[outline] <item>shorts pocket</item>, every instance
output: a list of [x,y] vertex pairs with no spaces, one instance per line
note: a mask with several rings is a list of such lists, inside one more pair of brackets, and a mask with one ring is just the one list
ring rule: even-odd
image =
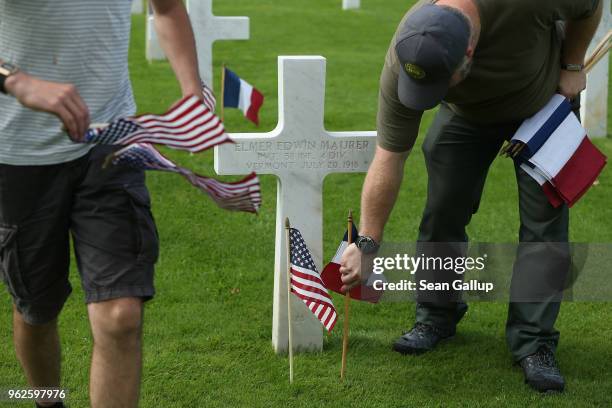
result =
[[29,291],[25,285],[19,263],[19,256],[17,242],[17,226],[0,226],[0,268],[11,293],[14,297],[23,299],[29,296]]
[[136,239],[137,260],[140,262],[153,264],[157,261],[159,254],[159,238],[153,215],[151,211],[151,205],[149,193],[145,185],[128,185],[125,189],[129,196],[135,219],[135,223],[137,230],[135,235]]

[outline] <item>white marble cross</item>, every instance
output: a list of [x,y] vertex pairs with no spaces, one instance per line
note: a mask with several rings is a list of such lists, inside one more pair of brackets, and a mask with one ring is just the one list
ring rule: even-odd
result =
[[212,60],[213,42],[220,40],[248,40],[249,36],[250,24],[249,17],[222,17],[213,15],[212,10],[212,0],[188,0],[187,6],[193,27],[196,40],[199,66],[201,78],[212,89],[213,87]]
[[155,28],[154,21],[154,15],[153,10],[151,4],[147,1],[147,11],[146,34],[146,49],[145,51],[147,60],[150,62],[165,59],[165,55],[163,50],[160,45]]
[[143,0],[132,0],[132,3],[131,14],[142,14],[144,10],[143,9]]
[[[284,219],[289,216],[292,226],[300,230],[312,254],[319,273],[323,265],[322,224],[323,196],[322,191],[324,178],[331,173],[366,172],[374,155],[376,132],[328,132],[324,126],[325,76],[326,59],[318,56],[278,57],[278,59],[278,86],[279,114],[278,125],[273,131],[266,133],[230,134],[236,143],[223,145],[215,147],[215,169],[218,174],[233,175],[245,174],[255,171],[261,174],[272,174],[278,176],[277,200],[272,343],[277,352],[286,352],[288,347],[286,257]],[[292,296],[292,313],[294,350],[315,351],[322,349],[322,325],[296,296]],[[350,110],[351,104],[359,101],[352,101],[344,107]],[[339,230],[337,236],[339,241],[343,231]],[[340,313],[343,305],[336,305]],[[355,190],[355,198],[361,193]],[[344,224],[339,219],[339,228]]]
[[[250,22],[248,17],[228,17],[216,16],[212,14],[213,0],[187,0],[187,7],[188,11],[195,35],[200,73],[201,78],[209,87],[213,87],[212,59],[213,43],[219,40],[245,40],[249,39]],[[147,24],[147,58],[149,61],[153,60],[164,59],[165,57],[157,41],[153,26],[153,16],[149,13]]]
[[360,7],[360,0],[343,0],[342,5],[343,10],[354,9],[359,9]]
[[[607,137],[608,107],[608,96],[609,66],[610,56],[608,54],[594,67],[587,77],[587,87],[585,92],[583,92],[581,104],[581,111],[582,121],[590,137],[592,138]],[[604,0],[603,7],[603,16],[597,32],[587,54],[588,55],[592,54],[593,49],[605,36],[612,26],[612,15],[610,9],[611,0]]]

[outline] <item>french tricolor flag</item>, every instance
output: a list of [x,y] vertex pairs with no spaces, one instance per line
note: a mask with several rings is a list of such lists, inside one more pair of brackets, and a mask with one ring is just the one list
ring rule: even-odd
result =
[[257,125],[259,124],[258,112],[264,102],[264,98],[263,94],[232,71],[224,67],[223,102],[223,107],[237,108],[242,110],[246,118],[250,120]]
[[513,138],[511,142],[521,142],[526,145],[518,159],[521,163],[521,168],[542,186],[544,192],[553,206],[558,207],[564,203],[571,207],[583,196],[594,183],[606,164],[607,159],[591,142],[584,129],[577,118],[573,113],[569,101],[561,95],[555,95],[549,103],[535,116],[524,121]]
[[[349,245],[348,240],[348,232],[346,232],[334,257],[330,263],[326,265],[321,274],[321,278],[326,288],[334,292],[344,295],[341,289],[343,285],[341,280],[340,263],[342,255]],[[372,303],[378,303],[383,294],[383,291],[376,291],[373,286],[376,280],[386,282],[384,275],[379,275],[371,274],[366,282],[351,289],[350,294],[351,299],[366,301]],[[351,237],[358,238],[358,230],[352,222],[352,232]]]

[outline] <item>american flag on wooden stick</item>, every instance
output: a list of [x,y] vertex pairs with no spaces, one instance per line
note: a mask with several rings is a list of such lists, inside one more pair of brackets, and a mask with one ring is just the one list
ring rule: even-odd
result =
[[226,133],[222,122],[213,112],[215,104],[214,94],[204,88],[204,101],[193,95],[184,98],[167,112],[161,115],[146,114],[137,116],[119,119],[107,125],[95,125],[86,132],[84,143],[126,145],[137,143],[147,143],[164,145],[175,149],[186,150],[194,153],[206,150],[223,143],[232,142]]
[[337,320],[337,314],[331,298],[317,270],[311,255],[301,234],[297,229],[291,228],[289,233],[290,241],[290,253],[291,291],[301,299],[328,331],[332,330]]
[[174,172],[182,175],[193,185],[211,197],[219,207],[230,210],[256,213],[261,203],[260,183],[257,175],[253,173],[240,181],[232,183],[222,182],[215,179],[199,175],[188,169],[178,166],[169,159],[161,154],[154,146],[144,143],[138,143],[126,147],[107,157],[107,163],[111,161],[116,165],[124,165],[145,170],[156,170]]

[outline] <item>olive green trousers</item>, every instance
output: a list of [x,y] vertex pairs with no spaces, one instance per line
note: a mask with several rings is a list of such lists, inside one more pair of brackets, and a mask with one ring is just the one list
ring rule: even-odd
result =
[[[504,141],[512,137],[520,123],[491,126],[475,125],[458,116],[443,103],[427,135],[423,147],[428,175],[428,186],[427,201],[420,226],[418,239],[419,243],[468,242],[466,227],[478,209],[490,165],[497,156]],[[537,351],[540,346],[546,344],[554,350],[558,344],[559,334],[554,325],[560,310],[561,297],[552,295],[537,302],[509,301],[506,329],[507,342],[513,357],[517,361]],[[519,193],[520,227],[519,238],[521,243],[564,243],[568,242],[569,212],[566,206],[553,208],[539,185],[519,167],[515,166],[516,179]],[[539,252],[538,244],[523,247],[519,245],[513,271],[513,281],[519,274],[523,285],[533,277],[536,283],[541,276],[559,276],[561,280],[569,267],[569,253],[548,253],[545,244]],[[453,332],[468,308],[460,299],[446,301],[421,301],[417,303],[416,320]],[[508,220],[499,219],[499,226],[508,225]],[[473,237],[479,241],[486,241],[486,237]]]

